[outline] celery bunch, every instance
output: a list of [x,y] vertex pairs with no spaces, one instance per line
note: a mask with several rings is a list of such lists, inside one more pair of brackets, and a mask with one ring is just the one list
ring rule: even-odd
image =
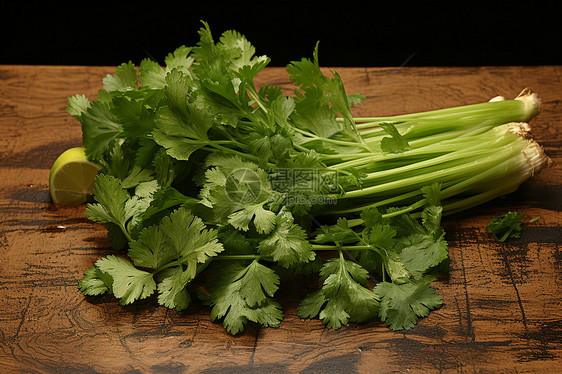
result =
[[350,108],[365,96],[347,93],[337,71],[328,76],[321,72],[316,48],[312,58],[293,62],[286,68],[296,87],[292,95],[284,95],[280,87],[266,84],[258,88],[253,79],[270,62],[267,56],[255,56],[255,48],[237,31],[226,31],[216,43],[207,24],[199,30],[200,40],[195,47],[180,47],[165,58],[165,67],[145,58],[137,68],[132,62],[121,64],[113,75],[106,76],[96,101],[79,94],[69,98],[68,112],[81,123],[85,150],[89,160],[100,165],[94,192],[95,203],[87,204],[87,217],[106,226],[117,254],[104,257],[87,270],[78,287],[87,295],[113,294],[124,305],[155,295],[159,304],[179,310],[188,308],[194,295],[211,308],[211,319],[221,322],[231,334],[240,333],[249,322],[276,327],[283,319],[282,307],[274,298],[283,277],[308,273],[320,287],[302,300],[297,313],[304,318],[318,317],[331,329],[350,323],[381,319],[393,329],[407,329],[444,302],[429,284],[447,270],[448,248],[440,218],[511,192],[550,162],[530,136],[527,122],[539,112],[539,99],[527,89],[514,100],[501,100],[434,111],[388,117],[354,118]]

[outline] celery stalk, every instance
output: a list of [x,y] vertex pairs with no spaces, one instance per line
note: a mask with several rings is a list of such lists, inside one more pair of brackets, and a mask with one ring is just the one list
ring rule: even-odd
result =
[[[549,164],[550,160],[534,140],[530,139],[530,127],[527,122],[539,113],[540,101],[531,90],[526,89],[514,100],[495,99],[488,102],[438,110],[387,117],[370,117],[354,118],[358,128],[370,150],[342,152],[337,155],[325,155],[324,160],[330,169],[342,172],[355,168],[366,174],[360,187],[348,189],[341,194],[332,196],[338,201],[335,205],[325,208],[322,214],[330,215],[355,214],[368,207],[403,206],[406,211],[412,212],[423,207],[426,202],[421,196],[420,187],[435,182],[441,183],[444,210],[449,213],[461,211],[513,191],[523,182]],[[385,153],[377,146],[387,133],[377,125],[384,122],[392,122],[401,135],[408,140],[409,149],[399,153]]]

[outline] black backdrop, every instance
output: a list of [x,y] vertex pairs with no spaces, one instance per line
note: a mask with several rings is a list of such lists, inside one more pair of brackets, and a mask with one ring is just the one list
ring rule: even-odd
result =
[[130,60],[137,64],[146,56],[162,63],[165,55],[181,44],[193,46],[198,41],[197,31],[201,26],[200,20],[208,22],[216,39],[226,29],[234,29],[245,35],[256,48],[258,54],[268,55],[272,60],[270,66],[283,66],[292,60],[311,56],[315,43],[319,42],[320,64],[324,66],[401,66],[539,65],[544,64],[559,65],[562,61],[562,24],[557,8],[537,2],[448,2],[426,1],[408,2],[308,1],[242,1],[216,2],[207,0],[179,2],[153,0],[145,2],[121,2],[77,1],[57,5],[7,1],[0,5],[0,33],[1,37],[0,64],[116,65]]

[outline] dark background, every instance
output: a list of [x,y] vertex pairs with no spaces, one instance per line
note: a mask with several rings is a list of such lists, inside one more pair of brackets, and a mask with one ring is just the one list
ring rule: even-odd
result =
[[445,2],[429,1],[403,2],[309,1],[280,1],[180,2],[154,0],[146,2],[127,3],[90,1],[48,4],[4,1],[0,6],[1,64],[116,65],[130,60],[137,64],[146,56],[162,63],[165,55],[181,45],[193,46],[198,40],[197,30],[201,27],[201,20],[208,22],[216,40],[226,29],[234,29],[245,35],[257,49],[257,54],[271,56],[270,66],[284,66],[290,61],[312,56],[314,45],[319,41],[320,65],[325,66],[462,66],[485,65],[559,65],[562,61],[562,33],[560,13],[551,3],[531,2]]

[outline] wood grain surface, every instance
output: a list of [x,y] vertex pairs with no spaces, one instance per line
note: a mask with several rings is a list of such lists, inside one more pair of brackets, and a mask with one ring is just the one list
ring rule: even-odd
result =
[[[531,87],[542,100],[542,113],[531,122],[536,137],[555,164],[530,180],[509,196],[445,219],[451,261],[450,274],[436,283],[437,290],[446,304],[420,321],[414,329],[394,333],[378,321],[362,325],[351,324],[336,331],[325,329],[319,320],[302,320],[295,315],[298,301],[315,287],[307,278],[284,280],[277,295],[286,316],[279,329],[250,326],[239,336],[228,335],[220,324],[210,322],[209,308],[196,303],[183,313],[163,308],[152,298],[122,308],[113,297],[85,298],[76,287],[83,272],[102,256],[113,253],[104,228],[89,221],[83,213],[84,207],[62,207],[51,204],[48,191],[48,173],[53,162],[64,149],[82,144],[80,126],[66,111],[66,97],[81,92],[94,99],[104,76],[114,71],[114,67],[52,66],[0,66],[0,373],[434,373],[463,373],[486,372],[511,373],[553,373],[562,371],[562,235],[561,224],[562,66],[439,68],[338,68],[349,93],[363,93],[369,99],[354,110],[357,116],[390,115],[487,101],[498,94],[513,99],[524,87]],[[504,244],[493,241],[484,229],[490,218],[514,209],[524,214],[526,220],[539,215],[541,220],[525,224],[522,237]],[[289,94],[293,88],[283,68],[270,68],[260,74],[260,81],[283,86]]]

